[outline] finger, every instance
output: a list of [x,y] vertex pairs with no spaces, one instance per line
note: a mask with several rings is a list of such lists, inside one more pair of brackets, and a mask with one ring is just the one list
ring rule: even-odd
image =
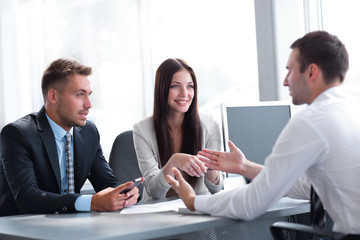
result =
[[194,156],[196,157],[196,161],[199,166],[204,174],[205,172],[206,174],[207,169],[204,164],[204,162],[203,162],[199,159],[199,155]]
[[205,163],[205,165],[208,169],[209,170],[221,170],[219,166],[218,165],[214,165]]
[[199,176],[202,176],[206,171],[206,169],[203,163],[195,156],[194,157],[194,163],[197,165],[192,167],[197,171],[197,172]]
[[187,174],[191,176],[194,176],[196,172],[193,168],[192,165],[193,160],[191,158],[187,160],[186,163],[185,162],[183,166],[178,166],[178,169],[185,172]]
[[189,162],[189,166],[188,168],[191,173],[195,176],[198,177],[202,175],[202,174],[201,170],[196,161],[193,157],[192,159],[193,160]]
[[221,152],[213,150],[207,149],[202,149],[202,150],[198,152],[201,153],[201,152],[213,155],[218,156]]
[[218,162],[216,160],[212,160],[203,156],[198,155],[198,157],[197,155],[198,159],[204,163],[205,163],[205,166],[210,165],[214,166],[218,166]]
[[185,171],[188,175],[193,176],[195,176],[194,172],[196,171],[194,170],[193,169],[191,165],[189,166],[188,166],[182,171]]
[[124,190],[129,187],[133,186],[134,182],[132,181],[130,181],[128,182],[118,186],[112,190],[113,193],[120,194],[120,192]]
[[124,197],[129,198],[138,193],[139,191],[138,187],[135,187],[133,188],[128,192],[124,195],[126,196]]
[[138,197],[139,199],[139,194],[137,193],[133,195],[124,202],[124,206],[131,206],[137,203]]
[[172,171],[175,177],[178,182],[185,182],[185,180],[180,172],[177,168],[172,168]]
[[166,175],[166,179],[169,184],[173,187],[175,186],[176,188],[178,185],[178,181],[173,177],[169,175]]
[[199,151],[198,154],[199,155],[211,160],[213,160],[217,159],[220,154],[214,155],[216,154],[212,154],[205,152]]
[[192,176],[200,177],[202,174],[199,167],[195,164],[194,167],[192,164],[189,168],[189,170],[192,174]]
[[219,169],[219,165],[218,161],[213,161],[209,159],[202,157],[198,158],[203,162],[205,167],[209,170],[211,169],[212,170],[221,170]]
[[231,151],[234,151],[238,149],[236,145],[230,140],[228,141],[228,145]]

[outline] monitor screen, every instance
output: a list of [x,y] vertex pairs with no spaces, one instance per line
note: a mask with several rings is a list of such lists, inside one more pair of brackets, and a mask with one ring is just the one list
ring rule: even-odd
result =
[[265,159],[271,152],[274,144],[280,133],[287,123],[291,116],[291,109],[290,104],[268,103],[258,104],[260,105],[235,106],[223,105],[222,108],[224,150],[229,151],[228,140],[231,140],[245,155],[248,160],[261,164],[264,164]]

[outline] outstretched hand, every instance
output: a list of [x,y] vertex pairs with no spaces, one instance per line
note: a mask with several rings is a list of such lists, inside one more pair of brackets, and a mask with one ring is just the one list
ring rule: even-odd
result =
[[172,171],[174,175],[174,178],[170,175],[166,175],[166,181],[170,183],[172,188],[173,188],[183,201],[188,209],[195,212],[194,203],[196,195],[193,189],[189,183],[185,181],[185,180],[180,172],[177,168],[172,168]]
[[93,195],[91,203],[91,211],[113,211],[121,209],[126,206],[130,206],[136,204],[139,196],[138,189],[139,188],[135,187],[125,194],[121,194],[121,190],[122,191],[127,188],[132,186],[135,183],[131,181],[118,186],[119,187],[113,188],[109,187]]
[[243,168],[244,162],[247,161],[244,154],[229,140],[228,144],[232,152],[224,152],[216,151],[208,149],[204,149],[198,153],[198,158],[206,164],[204,165],[210,169],[223,171],[231,173],[235,173],[240,174]]
[[206,167],[213,170],[218,170],[230,173],[240,174],[248,178],[252,179],[260,172],[263,167],[262,165],[259,165],[247,160],[245,156],[240,149],[235,146],[236,145],[229,140],[228,144],[230,148],[231,152],[224,152],[216,151],[208,149],[204,149],[198,153],[198,159],[205,163]]

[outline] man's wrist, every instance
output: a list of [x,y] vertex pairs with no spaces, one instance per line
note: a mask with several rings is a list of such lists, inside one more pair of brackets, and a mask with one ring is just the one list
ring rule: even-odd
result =
[[190,196],[186,199],[185,204],[189,210],[194,211],[195,211],[195,200],[196,196]]

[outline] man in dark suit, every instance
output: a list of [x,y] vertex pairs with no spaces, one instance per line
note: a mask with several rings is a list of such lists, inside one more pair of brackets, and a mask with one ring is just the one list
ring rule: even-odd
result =
[[[45,70],[42,80],[42,91],[44,99],[44,107],[37,113],[30,114],[4,127],[1,132],[0,191],[0,216],[28,213],[66,213],[80,211],[111,211],[135,204],[139,196],[137,187],[124,194],[119,193],[126,188],[132,186],[133,182],[128,182],[121,185],[114,175],[103,155],[99,140],[99,134],[94,124],[87,120],[87,115],[91,107],[90,96],[92,92],[88,77],[91,73],[91,68],[70,59],[57,59]],[[87,178],[90,181],[97,193],[93,195],[81,195],[80,191]],[[65,142],[65,133],[71,133],[70,141]],[[71,178],[69,173],[74,172]]]

